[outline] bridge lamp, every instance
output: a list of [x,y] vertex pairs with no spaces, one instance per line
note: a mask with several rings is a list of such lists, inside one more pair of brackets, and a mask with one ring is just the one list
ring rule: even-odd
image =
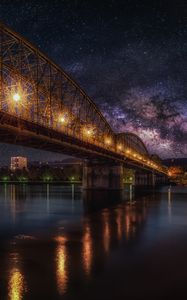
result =
[[19,93],[15,93],[13,96],[13,100],[16,102],[19,102],[21,99],[21,97]]
[[91,130],[87,129],[89,130],[86,130],[87,135],[90,136],[92,134]]
[[121,151],[122,149],[122,145],[120,143],[117,147],[117,149]]
[[109,145],[111,144],[111,139],[110,138],[106,138],[105,141],[106,144]]
[[65,123],[65,119],[63,115],[61,118],[60,116],[60,121],[61,123]]
[[94,133],[94,129],[89,127],[85,128],[84,129],[84,134],[88,137],[92,137]]
[[63,124],[66,124],[68,122],[68,118],[67,114],[60,114],[59,117],[59,122]]

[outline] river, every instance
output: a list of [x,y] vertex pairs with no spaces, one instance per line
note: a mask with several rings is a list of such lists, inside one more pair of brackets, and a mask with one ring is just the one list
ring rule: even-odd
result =
[[187,293],[187,187],[163,187],[149,193],[137,192],[135,196],[130,189],[121,197],[115,194],[106,195],[101,192],[89,194],[82,193],[80,187],[55,185],[4,184],[0,186],[0,299],[18,300],[23,299],[47,299],[51,300],[60,299],[101,299],[105,300],[122,299],[171,299],[175,295],[175,299],[182,299],[182,294]]

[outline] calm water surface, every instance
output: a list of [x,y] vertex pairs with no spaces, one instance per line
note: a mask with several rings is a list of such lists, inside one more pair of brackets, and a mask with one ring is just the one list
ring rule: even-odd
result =
[[0,185],[0,299],[18,300],[23,299],[95,299],[187,299],[187,188],[173,187],[165,187],[148,195],[137,194],[135,198],[130,191],[125,194],[122,199],[117,195],[113,194],[107,195],[102,193],[92,194],[82,194],[78,187],[65,187],[58,185]]

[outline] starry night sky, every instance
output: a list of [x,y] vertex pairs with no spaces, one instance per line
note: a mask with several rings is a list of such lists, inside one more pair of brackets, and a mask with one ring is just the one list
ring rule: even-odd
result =
[[[92,1],[86,0],[16,1],[0,0],[0,19],[37,46],[45,53],[68,72],[86,91],[93,99],[116,131],[132,131],[141,137],[151,152],[159,154],[162,158],[173,157],[187,157],[187,2],[180,0],[176,1],[142,0],[108,0]],[[2,144],[0,154],[7,158],[13,154],[27,155],[33,159],[39,159],[42,153],[43,159],[59,159],[63,156],[44,152],[45,154],[35,150],[26,150],[22,147],[9,146]]]

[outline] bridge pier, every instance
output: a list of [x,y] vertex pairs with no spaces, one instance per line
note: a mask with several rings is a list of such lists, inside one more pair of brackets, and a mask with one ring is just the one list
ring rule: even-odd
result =
[[169,183],[168,178],[166,175],[162,174],[157,174],[156,177],[156,185],[161,185],[168,184]]
[[122,190],[123,188],[123,165],[121,164],[107,164],[87,162],[88,163],[84,163],[83,168],[83,189],[97,189],[116,190]]
[[153,171],[148,172],[144,173],[137,171],[136,170],[135,177],[135,186],[145,186],[154,187],[160,185],[167,184],[168,180],[167,176],[163,174],[158,174]]
[[135,176],[135,186],[147,186],[154,187],[156,183],[156,177],[154,173],[155,172],[148,172],[144,173],[136,171]]

